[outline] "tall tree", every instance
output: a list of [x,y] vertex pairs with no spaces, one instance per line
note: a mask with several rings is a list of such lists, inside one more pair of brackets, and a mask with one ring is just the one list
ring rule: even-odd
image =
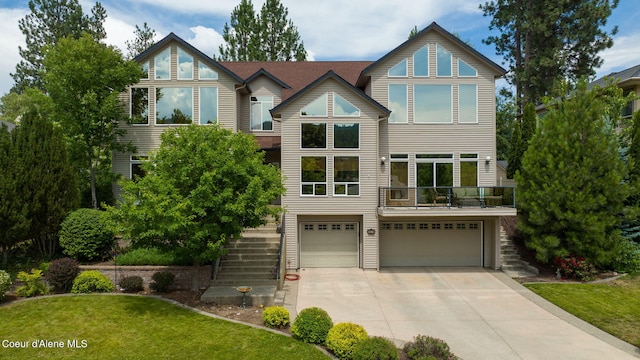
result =
[[495,0],[479,5],[484,15],[493,17],[489,28],[499,30],[501,35],[489,37],[482,42],[495,45],[498,54],[503,56],[510,69],[507,79],[516,89],[516,96],[519,112],[527,102],[540,103],[543,96],[554,95],[554,87],[565,80],[575,83],[581,76],[591,76],[595,73],[593,69],[602,64],[602,59],[598,56],[599,52],[613,45],[612,36],[617,33],[617,26],[609,33],[603,30],[611,11],[617,7],[619,0]]
[[507,160],[508,158],[510,143],[516,119],[515,105],[513,95],[507,88],[501,88],[496,97],[496,141],[497,159],[502,160]]
[[27,216],[30,222],[29,230],[24,233],[23,239],[32,239],[41,255],[51,257],[56,253],[58,246],[58,233],[60,225],[68,213],[76,209],[78,202],[78,189],[76,179],[76,172],[73,168],[68,155],[65,141],[61,129],[55,126],[51,120],[43,117],[36,111],[28,111],[22,118],[19,125],[12,132],[16,166],[19,185],[16,191],[20,200],[29,206]]
[[137,24],[134,33],[135,38],[132,42],[127,40],[125,43],[127,48],[127,58],[132,59],[141,53],[146,50],[154,44],[154,38],[156,35],[156,31],[148,26],[147,22],[144,22],[142,29]]
[[547,104],[548,113],[542,118],[528,149],[523,157],[521,170],[516,176],[519,200],[519,228],[528,236],[527,245],[535,250],[538,259],[547,262],[557,256],[571,255],[584,257],[599,265],[606,265],[612,262],[620,241],[619,219],[629,187],[623,182],[625,167],[618,153],[618,138],[615,128],[608,125],[609,109],[608,91],[599,89],[587,90],[587,80],[580,80],[571,98],[561,98],[556,104]]
[[232,10],[230,24],[226,22],[223,31],[223,38],[227,44],[219,45],[219,59],[226,61],[306,61],[306,51],[296,26],[288,18],[288,10],[277,0],[267,0],[263,5],[259,14],[255,11],[251,0],[241,0],[240,4]]
[[84,31],[92,35],[95,40],[103,40],[106,35],[103,25],[107,15],[105,10],[100,3],[96,3],[92,10],[92,16],[83,15],[82,7],[77,0],[30,0],[28,4],[30,11],[23,19],[19,20],[19,29],[25,36],[26,47],[19,46],[19,53],[22,59],[16,66],[16,71],[11,75],[15,82],[12,91],[20,93],[29,87],[45,90],[42,81],[43,69],[44,47],[48,45],[55,45],[63,38],[70,36],[78,39]]
[[136,62],[124,60],[120,51],[115,48],[96,41],[89,35],[85,34],[78,39],[68,38],[62,39],[59,44],[48,49],[44,62],[46,73],[44,78],[46,87],[54,104],[56,115],[66,134],[71,141],[79,167],[88,173],[91,191],[91,206],[97,210],[96,176],[102,164],[109,164],[112,150],[130,150],[132,145],[116,142],[117,138],[124,134],[124,130],[118,128],[118,121],[126,121],[128,117],[119,99],[119,95],[129,86],[138,82],[142,75],[142,70]]
[[147,175],[134,181],[128,180],[121,182],[123,193],[120,206],[107,208],[115,224],[120,224],[119,232],[131,239],[132,245],[140,247],[156,247],[178,251],[193,259],[195,269],[193,287],[198,290],[197,271],[200,264],[210,261],[221,255],[226,241],[239,235],[243,228],[258,226],[265,223],[267,216],[277,214],[279,210],[271,206],[271,202],[285,191],[279,171],[276,167],[264,163],[264,153],[260,152],[255,139],[246,134],[212,126],[189,125],[184,127],[171,128],[161,134],[161,147],[141,166]]

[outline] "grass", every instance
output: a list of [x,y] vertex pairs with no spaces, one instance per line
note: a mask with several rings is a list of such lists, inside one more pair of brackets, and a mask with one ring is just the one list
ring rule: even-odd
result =
[[[0,340],[28,342],[29,348],[10,348],[0,345],[0,359],[46,359],[53,358],[76,359],[137,359],[141,358],[186,359],[208,358],[217,359],[327,359],[325,355],[316,348],[288,337],[248,326],[211,318],[160,300],[146,297],[86,295],[42,298],[0,307]],[[33,348],[31,343],[35,340],[63,341],[65,348]],[[86,348],[69,348],[67,342],[75,339],[81,344],[86,339]]]
[[640,347],[640,276],[626,276],[608,283],[594,284],[526,284],[527,288],[572,314],[613,335],[629,343]]

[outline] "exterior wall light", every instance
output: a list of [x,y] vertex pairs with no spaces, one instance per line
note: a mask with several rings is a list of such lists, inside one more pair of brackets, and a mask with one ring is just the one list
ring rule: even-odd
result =
[[381,164],[384,165],[387,159],[385,158],[387,157],[382,156],[380,159]]
[[376,231],[375,229],[371,228],[370,227],[367,231],[367,234],[370,235],[375,235]]
[[485,161],[487,164],[490,163],[491,159],[491,156],[486,156]]

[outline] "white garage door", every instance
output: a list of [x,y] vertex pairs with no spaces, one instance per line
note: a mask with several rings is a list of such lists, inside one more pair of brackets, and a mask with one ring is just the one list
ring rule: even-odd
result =
[[482,249],[481,222],[382,222],[380,230],[380,266],[482,266]]
[[304,222],[300,224],[300,259],[302,267],[358,267],[358,223],[354,222]]

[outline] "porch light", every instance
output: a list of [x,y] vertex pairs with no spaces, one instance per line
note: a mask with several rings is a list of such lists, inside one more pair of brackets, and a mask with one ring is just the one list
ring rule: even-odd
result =
[[367,234],[370,235],[375,235],[376,231],[375,229],[371,228],[370,227],[367,231]]
[[490,163],[491,159],[491,156],[486,156],[485,161],[487,164]]
[[380,159],[381,163],[381,165],[384,165],[386,161],[386,157],[382,156]]

